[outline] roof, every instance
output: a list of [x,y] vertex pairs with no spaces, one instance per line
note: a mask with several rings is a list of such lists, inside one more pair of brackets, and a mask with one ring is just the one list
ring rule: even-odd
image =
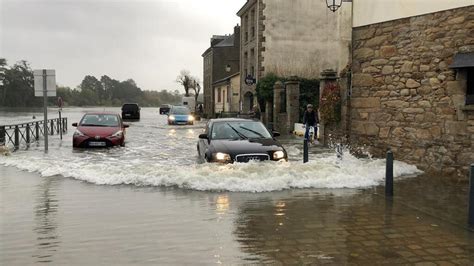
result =
[[240,74],[240,72],[236,72],[236,73],[230,75],[222,79],[218,80],[211,84],[213,85],[224,82],[226,82],[230,79]]
[[256,3],[256,1],[254,0],[247,0],[247,1],[244,5],[237,13],[237,14],[239,17],[249,9],[249,7]]
[[225,47],[234,46],[234,38],[235,40],[234,34],[233,34],[229,36],[225,39],[214,46],[215,47]]
[[454,56],[454,58],[453,63],[448,67],[453,68],[459,68],[474,67],[474,52],[470,52],[472,53],[459,53]]

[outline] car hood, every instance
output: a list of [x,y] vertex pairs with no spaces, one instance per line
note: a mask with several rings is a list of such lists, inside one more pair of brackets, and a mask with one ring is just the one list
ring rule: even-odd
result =
[[78,127],[78,130],[82,132],[84,134],[91,137],[97,137],[95,136],[103,137],[107,137],[122,129],[119,127],[96,127],[90,126],[92,127],[87,126],[89,127]]
[[276,140],[272,139],[249,139],[247,140],[211,140],[211,144],[213,148],[214,152],[221,152],[230,154],[233,157],[238,154],[261,153],[267,154],[271,151],[285,150]]

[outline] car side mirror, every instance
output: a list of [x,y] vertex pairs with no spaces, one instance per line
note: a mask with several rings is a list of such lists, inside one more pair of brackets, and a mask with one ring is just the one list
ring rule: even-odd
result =
[[281,134],[279,132],[275,131],[272,132],[273,137],[279,137]]
[[204,133],[199,135],[199,139],[205,139],[209,140],[208,135]]
[[123,124],[124,129],[125,128],[129,128],[131,126],[128,124]]
[[72,123],[73,128],[74,127],[77,127],[78,125],[78,123]]

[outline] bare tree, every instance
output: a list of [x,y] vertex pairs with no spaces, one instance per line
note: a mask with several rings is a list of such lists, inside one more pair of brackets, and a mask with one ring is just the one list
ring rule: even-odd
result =
[[185,96],[188,97],[189,95],[189,90],[193,88],[193,84],[194,78],[190,75],[190,71],[186,70],[181,70],[176,80],[176,82],[182,85],[185,91]]
[[201,87],[200,82],[198,78],[194,78],[193,83],[193,90],[194,90],[196,106],[197,106],[198,99],[201,89]]

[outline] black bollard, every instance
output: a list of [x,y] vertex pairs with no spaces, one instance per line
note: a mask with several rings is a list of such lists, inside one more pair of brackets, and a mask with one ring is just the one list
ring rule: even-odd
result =
[[305,137],[304,141],[303,152],[303,163],[307,163],[308,161],[308,141]]
[[393,192],[393,161],[394,159],[392,151],[389,150],[387,153],[386,160],[386,169],[385,188],[385,192],[386,196],[392,197],[394,193]]
[[474,164],[471,164],[470,171],[469,190],[469,198],[468,209],[469,207],[468,216],[468,223],[470,227],[474,227]]
[[14,131],[14,149],[17,150],[19,149],[20,144],[19,133],[19,129],[18,125],[16,125]]

